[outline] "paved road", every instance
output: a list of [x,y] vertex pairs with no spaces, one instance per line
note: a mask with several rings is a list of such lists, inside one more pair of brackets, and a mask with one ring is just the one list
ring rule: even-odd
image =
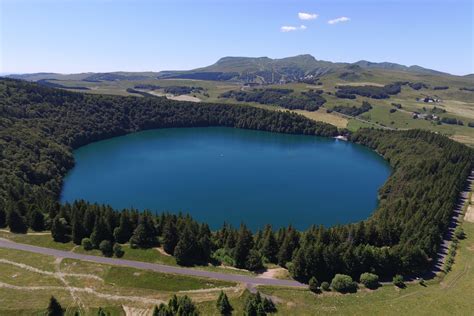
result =
[[65,251],[17,243],[4,239],[0,239],[0,247],[19,250],[58,257],[88,261],[103,264],[117,265],[139,269],[151,270],[156,272],[176,274],[190,276],[216,279],[226,281],[243,283],[251,288],[257,285],[270,285],[279,286],[302,287],[307,287],[304,284],[291,280],[269,279],[243,275],[214,272],[189,268],[179,267],[157,264],[135,261],[120,259],[103,257],[88,255]]

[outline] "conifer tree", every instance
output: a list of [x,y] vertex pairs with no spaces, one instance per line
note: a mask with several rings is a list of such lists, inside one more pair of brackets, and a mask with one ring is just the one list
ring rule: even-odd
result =
[[25,218],[16,210],[11,210],[8,214],[7,222],[11,232],[16,233],[26,233],[28,229],[28,227],[26,224]]
[[64,315],[64,311],[59,303],[54,296],[51,296],[49,304],[47,310],[47,315],[50,316],[60,316]]
[[169,219],[171,220],[167,220],[163,228],[163,247],[166,253],[171,254],[173,254],[179,239],[178,232],[175,224],[173,220]]
[[174,251],[174,255],[177,263],[180,265],[191,265],[195,263],[196,253],[198,250],[196,238],[191,229],[189,223],[184,229],[176,246]]
[[80,245],[82,241],[82,239],[86,237],[86,233],[84,228],[82,219],[79,215],[77,211],[73,217],[72,222],[72,226],[71,230],[72,240],[76,245]]
[[0,205],[0,228],[4,228],[7,224],[7,215],[4,207],[2,206],[4,205]]
[[51,229],[51,234],[54,240],[58,242],[64,242],[68,241],[68,237],[69,229],[68,225],[65,219],[58,216],[60,216],[59,214],[53,221],[53,223]]
[[231,315],[233,308],[230,303],[226,294],[222,291],[221,291],[216,303],[216,306],[218,310],[221,315]]
[[32,230],[37,231],[43,231],[45,228],[44,215],[39,211],[35,209],[29,214],[29,226]]
[[129,213],[125,211],[120,214],[120,221],[119,226],[114,229],[114,237],[116,242],[121,243],[125,243],[129,241],[133,233],[132,226],[130,219]]
[[248,255],[250,251],[253,247],[253,237],[251,232],[247,228],[244,224],[241,224],[238,235],[237,240],[236,246],[234,250],[234,256],[235,264],[237,268],[245,268]]
[[270,225],[267,225],[265,229],[262,245],[261,251],[262,253],[268,261],[272,263],[276,263],[277,261],[278,248],[278,244],[274,234]]
[[100,215],[96,215],[94,227],[92,233],[90,237],[90,239],[94,248],[98,248],[100,244],[103,240],[107,240],[107,228],[102,219]]

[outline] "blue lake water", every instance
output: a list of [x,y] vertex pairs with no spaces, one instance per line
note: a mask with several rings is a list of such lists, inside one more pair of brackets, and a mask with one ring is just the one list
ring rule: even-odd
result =
[[259,228],[270,222],[275,228],[291,224],[302,230],[313,224],[329,226],[359,221],[368,217],[377,206],[377,191],[389,176],[391,170],[387,162],[374,152],[362,146],[333,139],[299,135],[292,135],[228,128],[212,127],[151,130],[114,138],[90,144],[73,152],[77,164],[66,176],[61,198],[62,202],[70,202],[79,199],[108,204],[118,209],[129,207],[156,211],[189,212],[195,219],[208,223],[212,229],[218,228],[226,221],[236,226],[243,222],[253,229]]

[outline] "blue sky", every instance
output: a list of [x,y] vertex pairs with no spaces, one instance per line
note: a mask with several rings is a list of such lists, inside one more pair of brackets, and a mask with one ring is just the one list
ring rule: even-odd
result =
[[[70,73],[92,71],[152,71],[193,68],[207,65],[224,56],[266,56],[277,58],[309,53],[321,60],[354,62],[363,59],[377,62],[388,61],[409,65],[415,64],[455,74],[474,73],[473,31],[474,27],[473,1],[439,1],[416,0],[380,1],[374,0],[353,1],[255,0],[156,0],[94,0],[0,0],[0,73],[51,72]],[[339,23],[327,23],[338,18]],[[297,13],[309,13],[300,17]]]

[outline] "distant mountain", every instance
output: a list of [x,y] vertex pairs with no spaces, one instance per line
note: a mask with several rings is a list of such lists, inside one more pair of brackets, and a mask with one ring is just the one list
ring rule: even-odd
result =
[[339,63],[319,60],[308,54],[279,59],[273,59],[266,57],[225,57],[220,59],[214,64],[209,66],[188,71],[169,71],[161,72],[158,77],[163,78],[197,79],[208,80],[233,80],[246,82],[265,83],[273,83],[293,81],[322,76],[344,68],[355,70],[359,69],[364,70],[376,69],[408,72],[419,74],[444,75],[445,73],[417,66],[406,66],[394,63],[385,62],[377,63],[362,60],[355,63]]
[[405,72],[423,75],[448,75],[445,73],[417,66],[408,66],[387,62],[377,63],[363,60],[353,63],[344,63],[319,60],[308,54],[285,58],[273,59],[266,57],[223,57],[212,65],[187,71],[137,72],[80,73],[76,74],[38,73],[32,74],[10,75],[6,77],[33,81],[46,80],[75,80],[92,82],[111,81],[156,79],[190,79],[224,81],[237,81],[247,83],[256,83],[263,84],[298,81],[320,77],[335,72],[340,72],[341,78],[355,78],[361,76],[360,72],[367,70],[381,70]]
[[297,56],[279,59],[273,59],[266,57],[259,57],[255,58],[249,57],[225,57],[220,59],[214,64],[209,66],[188,71],[182,71],[176,72],[168,71],[160,73],[159,78],[203,79],[210,80],[233,80],[246,82],[265,83],[277,83],[283,81],[295,81],[307,77],[315,77],[324,75],[346,64],[316,60],[312,55],[299,55]]

